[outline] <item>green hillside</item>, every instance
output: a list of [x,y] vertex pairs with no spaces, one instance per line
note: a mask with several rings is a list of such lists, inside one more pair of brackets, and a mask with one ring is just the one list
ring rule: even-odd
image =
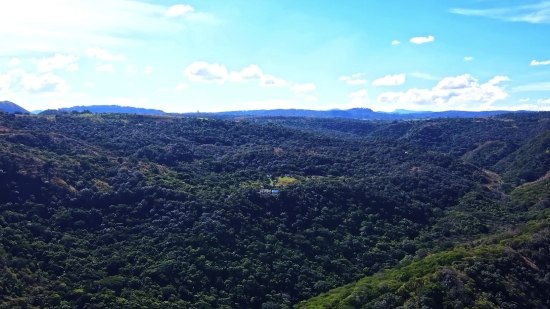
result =
[[[446,119],[397,122],[363,122],[340,119],[271,118],[224,120],[157,115],[75,113],[51,115],[0,115],[0,261],[5,268],[0,277],[0,308],[288,308],[333,289],[367,278],[383,278],[378,274],[402,272],[416,264],[426,275],[437,272],[436,265],[485,257],[488,262],[506,257],[496,245],[493,255],[475,255],[462,245],[491,234],[515,230],[517,226],[545,215],[547,190],[545,180],[521,185],[506,178],[517,170],[535,168],[530,164],[518,163],[538,148],[550,128],[547,113],[518,114],[476,119]],[[396,302],[406,303],[411,297],[399,294]],[[511,160],[510,169],[499,169],[504,160]],[[521,253],[542,268],[534,256]],[[544,164],[536,173],[548,173]]]
[[459,246],[453,250],[437,253],[426,257],[416,256],[414,260],[405,262],[396,267],[362,279],[357,282],[335,289],[297,305],[296,308],[310,309],[395,308],[543,308],[550,300],[550,265],[548,258],[550,247],[550,219],[538,220],[504,233],[498,234]]

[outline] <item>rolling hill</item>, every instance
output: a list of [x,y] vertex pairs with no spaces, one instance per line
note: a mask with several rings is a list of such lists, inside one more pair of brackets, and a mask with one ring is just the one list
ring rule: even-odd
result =
[[28,111],[16,104],[12,102],[8,101],[0,101],[0,111],[2,111],[10,113],[29,113]]

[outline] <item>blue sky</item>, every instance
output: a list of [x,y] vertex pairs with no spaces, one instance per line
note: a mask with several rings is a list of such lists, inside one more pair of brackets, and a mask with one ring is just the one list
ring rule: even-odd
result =
[[459,1],[389,1],[261,0],[140,1],[120,0],[18,0],[3,5],[0,16],[0,100],[10,100],[30,110],[86,105],[114,104],[162,109],[171,112],[296,108],[319,109],[366,107],[379,111],[391,111],[398,108],[417,110],[484,110],[507,109],[549,110],[550,104],[550,1],[463,0]]

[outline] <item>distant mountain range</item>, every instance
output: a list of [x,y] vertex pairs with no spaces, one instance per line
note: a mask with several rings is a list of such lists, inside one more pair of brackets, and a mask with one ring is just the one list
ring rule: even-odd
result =
[[17,113],[15,112],[24,113],[29,113],[27,110],[16,104],[12,102],[8,101],[0,101],[0,111],[2,111],[10,113]]
[[[452,118],[483,117],[492,116],[500,114],[511,113],[508,111],[483,111],[479,112],[463,111],[444,111],[440,112],[418,111],[399,109],[392,112],[376,112],[367,108],[354,108],[346,110],[341,110],[337,109],[322,111],[316,110],[294,109],[258,110],[240,111],[232,111],[212,113],[166,113],[162,110],[113,105],[94,105],[92,106],[77,106],[55,110],[33,111],[32,114],[47,115],[53,115],[75,111],[79,112],[88,111],[95,113],[149,114],[158,115],[162,114],[193,117],[200,117],[221,118],[226,119],[248,117],[302,117],[325,118],[339,118],[373,120],[402,120],[436,118]],[[18,112],[25,113],[30,113],[16,104],[8,101],[0,102],[0,110],[12,113]]]
[[165,112],[161,110],[141,108],[132,107],[115,105],[95,105],[91,106],[77,106],[66,108],[62,108],[58,110],[65,111],[69,112],[74,111],[82,112],[87,110],[93,113],[112,113],[135,114],[165,114]]
[[451,111],[435,112],[421,111],[397,110],[391,113],[383,112],[376,112],[367,108],[355,108],[346,110],[337,110],[319,111],[313,110],[291,109],[262,110],[240,111],[235,111],[212,113],[192,113],[178,114],[180,115],[194,117],[219,117],[223,118],[240,117],[255,117],[262,116],[267,117],[280,116],[303,117],[330,118],[343,118],[354,119],[377,120],[397,120],[414,119],[437,118],[457,118],[494,116],[495,115],[509,113],[509,111],[484,111],[480,112],[462,111]]

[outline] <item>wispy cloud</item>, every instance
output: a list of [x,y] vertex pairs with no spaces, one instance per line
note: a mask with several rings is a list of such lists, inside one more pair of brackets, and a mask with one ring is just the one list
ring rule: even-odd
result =
[[518,86],[511,89],[511,92],[518,92],[537,91],[550,91],[550,82],[542,82],[540,83],[535,83]]
[[174,89],[176,91],[182,91],[188,88],[189,86],[188,84],[185,83],[177,85]]
[[[134,46],[144,41],[143,34],[161,36],[182,31],[188,23],[219,23],[214,16],[205,12],[188,11],[186,14],[181,12],[188,10],[187,6],[174,8],[164,5],[147,3],[151,1],[125,0],[50,0],[46,1],[28,0],[11,1],[0,10],[0,37],[2,37],[2,48],[0,54],[6,56],[32,52],[33,53],[54,52],[76,54],[91,46],[111,46],[130,45]],[[166,14],[175,16],[171,18],[165,17]]]
[[15,67],[20,65],[20,60],[17,58],[13,58],[6,64],[11,67]]
[[297,93],[307,93],[316,91],[316,87],[315,84],[311,83],[308,83],[304,84],[297,84],[289,88]]
[[146,66],[146,68],[140,73],[143,75],[148,75],[152,73],[153,69],[153,67],[151,66]]
[[432,75],[427,73],[417,72],[411,72],[413,73],[408,73],[408,75],[414,77],[423,79],[428,80],[441,80],[441,78],[437,76]]
[[367,80],[363,79],[352,79],[354,80],[349,80],[346,82],[350,85],[359,85],[366,84],[367,82]]
[[473,57],[465,57],[464,59],[465,61],[469,61],[473,60]]
[[373,85],[378,86],[391,86],[400,85],[404,83],[406,79],[406,78],[405,74],[398,74],[396,75],[386,75],[385,77],[377,79],[373,81]]
[[188,77],[190,81],[197,82],[216,82],[221,84],[226,81],[237,82],[259,81],[260,86],[267,87],[281,87],[291,85],[288,81],[268,74],[264,74],[262,70],[256,65],[251,65],[243,69],[239,72],[231,72],[230,74],[225,66],[215,63],[211,64],[206,62],[199,61],[193,63],[184,70],[184,75]]
[[401,42],[397,40],[393,40],[395,41],[392,41],[392,45],[399,45]]
[[181,4],[171,6],[166,12],[165,15],[167,17],[174,17],[181,16],[187,13],[195,11],[194,10],[194,8],[189,5]]
[[104,72],[114,73],[116,70],[112,64],[107,64],[97,63],[95,69],[95,71]]
[[436,39],[432,36],[427,36],[429,37],[415,37],[411,38],[410,42],[416,44],[423,44],[431,42],[432,42]]
[[509,7],[486,9],[471,9],[453,8],[449,10],[451,13],[469,16],[476,16],[504,20],[504,21],[515,22],[542,23],[550,23],[550,1],[543,1],[537,4],[525,5]]
[[54,56],[49,58],[33,59],[33,60],[37,65],[39,72],[49,72],[54,70],[61,69],[65,68],[70,71],[74,71],[78,70],[78,64],[77,62],[78,58],[71,55],[67,55],[57,54]]
[[89,48],[86,53],[88,57],[92,58],[96,58],[100,60],[107,61],[113,61],[126,60],[126,56],[121,54],[117,55],[110,54],[107,50],[96,47],[92,48]]
[[349,94],[349,97],[352,98],[352,102],[351,103],[356,106],[360,105],[364,103],[368,102],[368,91],[364,89]]
[[550,60],[546,61],[540,61],[534,60],[529,64],[532,66],[546,65],[550,65]]
[[347,84],[352,85],[359,85],[366,84],[367,82],[367,80],[363,79],[359,79],[359,77],[366,75],[363,73],[356,73],[349,76],[342,76],[338,79],[341,81],[346,81]]

